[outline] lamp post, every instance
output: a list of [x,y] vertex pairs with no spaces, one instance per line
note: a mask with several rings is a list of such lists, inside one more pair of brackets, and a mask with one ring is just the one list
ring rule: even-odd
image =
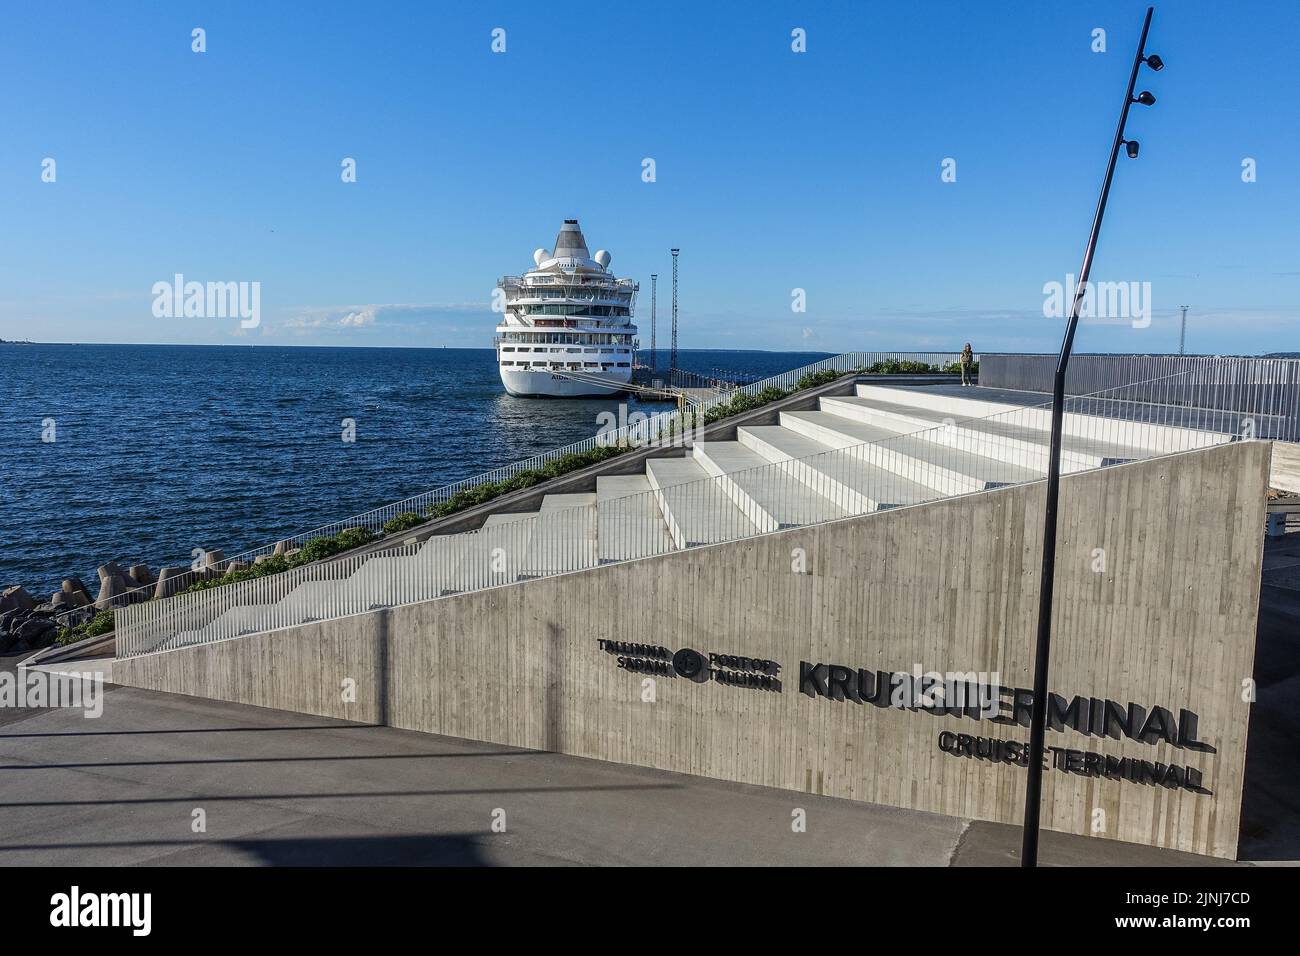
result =
[[1125,146],[1128,157],[1136,159],[1139,153],[1138,141],[1125,139],[1125,128],[1131,104],[1154,105],[1156,97],[1145,91],[1134,97],[1133,93],[1140,68],[1144,62],[1155,71],[1163,70],[1163,62],[1157,54],[1145,55],[1144,50],[1154,8],[1149,6],[1146,13],[1088,242],[1086,248],[1054,378],[1051,437],[1043,534],[1043,550],[1030,731],[1027,784],[1022,850],[1022,867],[1036,867],[1037,861],[1050,650],[1058,502],[1066,374],[1082,304],[1120,147]]
[[670,363],[670,377],[678,374],[678,257],[680,252],[680,248],[672,248],[670,252],[672,257],[672,309]]

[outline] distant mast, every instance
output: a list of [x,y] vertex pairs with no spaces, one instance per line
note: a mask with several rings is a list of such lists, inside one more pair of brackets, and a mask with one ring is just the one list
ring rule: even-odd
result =
[[651,369],[652,373],[657,373],[657,274],[651,274],[652,290],[651,317]]

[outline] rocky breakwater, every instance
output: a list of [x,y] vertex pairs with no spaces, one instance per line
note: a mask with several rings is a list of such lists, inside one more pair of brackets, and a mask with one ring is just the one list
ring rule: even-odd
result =
[[41,602],[20,586],[9,586],[0,591],[0,654],[10,654],[39,649],[54,643],[62,628],[88,624],[96,615],[95,601],[79,578],[64,579],[60,590],[53,593],[48,601]]
[[[349,527],[335,534],[314,537],[298,546],[298,539],[279,540],[271,553],[258,554],[253,561],[226,558],[220,549],[204,551],[192,565],[160,568],[156,577],[147,564],[135,564],[125,570],[113,560],[98,568],[98,594],[93,598],[78,578],[64,579],[60,590],[52,594],[49,601],[40,602],[19,585],[0,589],[0,654],[13,654],[40,649],[53,643],[70,644],[86,638],[109,634],[114,630],[114,611],[130,605],[279,573],[356,549],[376,539],[376,533],[362,527]],[[385,527],[385,533],[397,534],[412,526],[396,518]]]
[[0,654],[9,654],[47,646],[54,641],[59,628],[54,619],[56,612],[51,604],[39,602],[20,586],[10,586],[0,591]]
[[60,590],[52,593],[48,601],[40,601],[20,585],[0,588],[0,654],[13,654],[42,649],[54,643],[66,643],[111,632],[113,628],[113,611],[131,604],[174,595],[199,582],[219,578],[229,571],[243,567],[245,562],[225,560],[222,550],[205,552],[198,567],[163,567],[156,577],[147,564],[135,564],[124,570],[117,562],[111,561],[97,569],[98,589],[94,597],[79,578],[73,577],[62,580]]

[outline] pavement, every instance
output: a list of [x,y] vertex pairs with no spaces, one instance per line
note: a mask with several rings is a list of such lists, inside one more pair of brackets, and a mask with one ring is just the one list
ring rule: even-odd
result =
[[1282,538],[1265,540],[1254,677],[1256,696],[1249,723],[1239,854],[1248,860],[1285,862],[1300,860],[1300,710],[1300,568],[1300,529],[1294,520],[1288,524],[1292,530]]
[[[0,866],[29,865],[832,865],[1017,865],[1019,828],[552,754],[108,685],[101,718],[91,719],[69,709],[0,709]],[[1043,865],[1222,865],[1221,860],[1045,831],[1039,853]],[[797,809],[804,813],[805,831],[792,827]],[[0,660],[0,669],[12,670],[16,659]]]

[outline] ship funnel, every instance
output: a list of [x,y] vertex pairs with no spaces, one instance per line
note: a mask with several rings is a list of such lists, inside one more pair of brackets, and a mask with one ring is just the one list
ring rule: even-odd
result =
[[555,242],[554,257],[559,258],[568,258],[589,259],[590,255],[583,235],[577,221],[566,219],[563,224]]

